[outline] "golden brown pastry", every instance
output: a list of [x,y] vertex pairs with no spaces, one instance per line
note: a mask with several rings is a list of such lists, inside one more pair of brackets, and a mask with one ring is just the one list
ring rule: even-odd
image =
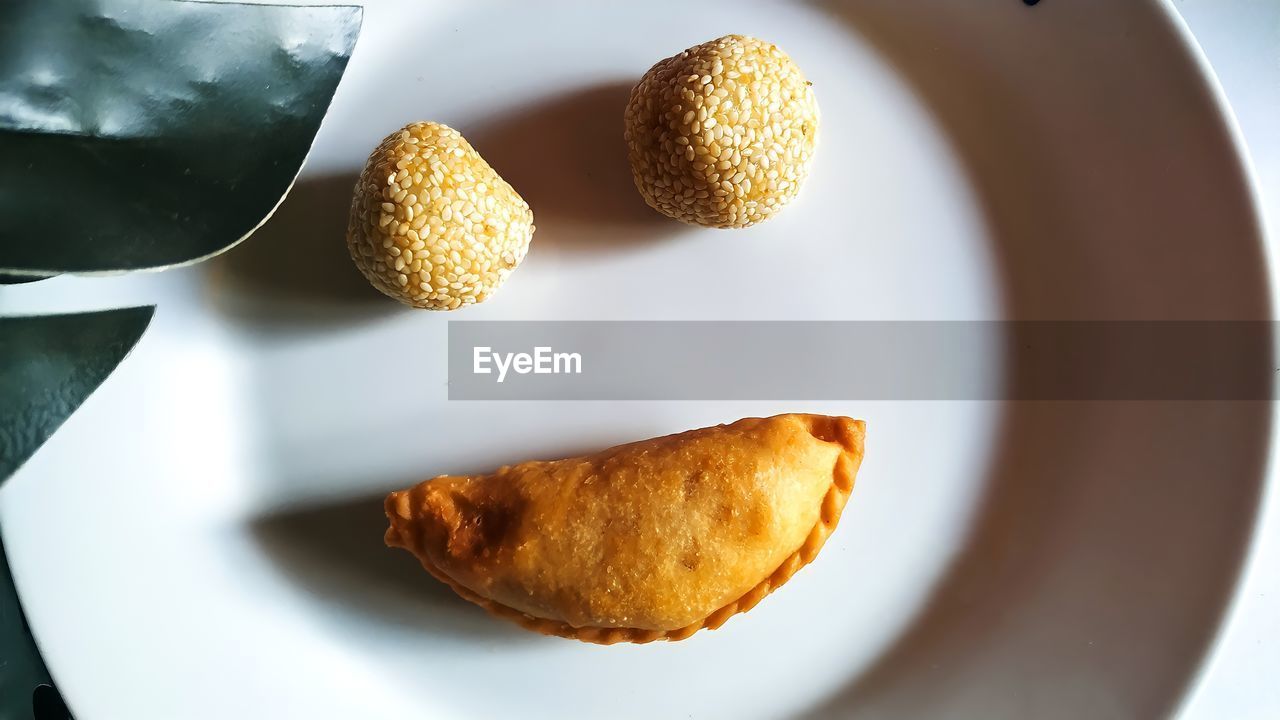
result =
[[842,417],[790,414],[737,422],[618,446],[590,456],[507,466],[488,476],[441,476],[387,497],[387,545],[411,550],[429,572],[471,602],[538,632],[600,643],[682,640],[703,627],[715,629],[733,614],[746,611],[813,559],[837,524],[863,455],[864,422]]

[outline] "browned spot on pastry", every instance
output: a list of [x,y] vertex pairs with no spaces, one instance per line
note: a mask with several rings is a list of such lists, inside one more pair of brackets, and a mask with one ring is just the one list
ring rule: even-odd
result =
[[[422,484],[410,491],[391,495],[387,501],[388,514],[393,521],[385,539],[389,545],[405,547],[416,545],[442,558],[447,557],[460,564],[469,566],[486,563],[500,549],[507,545],[506,541],[518,527],[525,503],[521,495],[509,493],[466,493],[433,481]],[[415,510],[434,520],[428,523],[396,522],[404,517],[400,509],[407,506],[411,514]]]
[[701,564],[701,554],[696,539],[681,553],[680,560],[681,564],[686,568],[692,571],[698,569]]
[[684,499],[688,500],[694,497],[705,480],[706,474],[703,470],[696,470],[686,475],[682,487],[682,494]]
[[518,522],[519,512],[519,503],[506,502],[489,497],[481,498],[478,503],[455,492],[452,499],[462,519],[449,540],[449,552],[459,558],[469,557],[480,558],[490,554],[490,549],[500,547]]

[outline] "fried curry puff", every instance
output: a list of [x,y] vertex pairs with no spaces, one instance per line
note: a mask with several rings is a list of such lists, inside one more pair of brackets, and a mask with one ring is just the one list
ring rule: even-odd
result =
[[814,558],[839,521],[863,456],[864,422],[842,417],[792,414],[751,419],[618,446],[589,456],[509,465],[490,475],[438,477],[387,497],[387,545],[412,551],[427,571],[468,600],[537,632],[599,643],[680,640],[703,628],[716,629],[732,615],[748,610]]

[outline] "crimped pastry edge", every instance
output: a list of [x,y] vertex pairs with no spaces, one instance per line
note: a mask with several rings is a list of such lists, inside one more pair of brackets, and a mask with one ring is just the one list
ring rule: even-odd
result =
[[[861,457],[856,464],[846,448],[840,454],[833,469],[833,480],[823,498],[818,520],[800,547],[785,559],[776,570],[737,599],[721,607],[695,623],[672,630],[654,630],[633,628],[575,627],[565,622],[537,617],[482,596],[461,585],[426,559],[418,557],[423,568],[435,578],[449,586],[460,597],[483,608],[491,615],[515,622],[526,629],[543,634],[595,644],[608,645],[625,642],[643,644],[655,641],[677,641],[685,639],[702,629],[716,630],[735,614],[747,612],[774,590],[785,584],[797,572],[815,558],[837,526],[854,486]],[[393,527],[387,530],[387,544],[391,546]],[[863,421],[856,421],[861,436],[865,427]]]

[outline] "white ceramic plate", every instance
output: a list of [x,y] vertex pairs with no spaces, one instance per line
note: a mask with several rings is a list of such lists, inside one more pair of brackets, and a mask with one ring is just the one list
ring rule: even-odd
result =
[[[1040,3],[868,0],[792,3],[445,3],[371,2],[360,42],[303,177],[277,215],[242,247],[194,269],[114,278],[63,278],[4,290],[0,309],[11,314],[158,302],[155,322],[131,357],[0,493],[5,545],[38,643],[77,718],[380,717],[1157,717],[1175,708],[1213,636],[1248,534],[1269,436],[1269,408],[1261,403],[732,402],[447,403],[444,332],[449,319],[1205,319],[1269,317],[1259,226],[1237,140],[1211,77],[1169,7],[1154,0],[1044,0]],[[463,603],[381,542],[381,494],[438,472],[469,471],[783,410],[841,413],[869,420],[868,457],[841,527],[816,563],[750,613],[683,643],[600,647],[532,635]],[[730,31],[764,36],[786,48],[814,82],[825,119],[820,153],[802,199],[772,222],[738,233],[690,230],[648,212],[630,186],[619,136],[626,89],[657,59]],[[368,150],[388,131],[417,118],[454,124],[533,204],[539,228],[529,260],[490,303],[450,316],[403,310],[371,293],[346,260],[342,238],[349,187]]]

